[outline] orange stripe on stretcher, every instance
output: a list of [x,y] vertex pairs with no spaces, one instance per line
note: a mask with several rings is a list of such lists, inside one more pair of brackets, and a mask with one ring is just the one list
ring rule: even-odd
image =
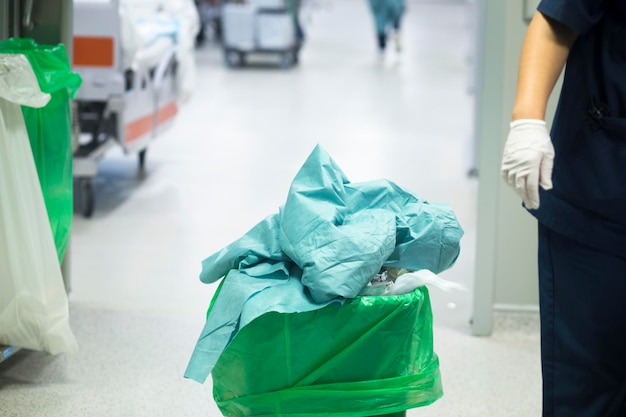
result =
[[114,63],[114,39],[111,37],[98,37],[76,36],[73,39],[73,64],[76,66],[113,67]]
[[[150,114],[125,125],[125,142],[129,143],[149,133],[153,130],[154,126],[153,127],[154,118],[153,114]],[[157,115],[157,124],[160,125],[171,119],[176,115],[178,110],[176,101],[172,101],[158,110]]]
[[147,115],[125,125],[125,142],[129,143],[149,133],[153,130],[154,115],[152,114]]
[[157,116],[157,120],[158,126],[166,122],[172,118],[176,115],[178,110],[176,101],[172,101],[158,110]]

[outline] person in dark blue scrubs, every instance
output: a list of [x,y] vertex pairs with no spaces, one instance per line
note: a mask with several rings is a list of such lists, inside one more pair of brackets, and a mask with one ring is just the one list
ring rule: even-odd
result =
[[[525,207],[539,222],[539,277],[544,417],[626,417],[626,0],[542,0],[526,34],[520,58],[517,89],[509,134],[505,144],[502,161],[502,176],[522,199]],[[565,72],[559,102],[550,133],[544,120],[548,99],[563,68]]]

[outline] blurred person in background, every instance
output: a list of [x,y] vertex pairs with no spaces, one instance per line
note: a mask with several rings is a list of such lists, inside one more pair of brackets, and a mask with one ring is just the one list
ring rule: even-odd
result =
[[302,4],[302,0],[286,0],[286,6],[292,16],[296,32],[296,40],[300,46],[304,41],[305,36],[302,25],[300,19],[300,12]]
[[405,12],[406,8],[405,0],[368,0],[371,9],[373,14],[376,31],[377,42],[379,57],[382,60],[384,57],[389,35],[392,34],[396,51],[401,52],[401,43],[400,34],[402,18]]

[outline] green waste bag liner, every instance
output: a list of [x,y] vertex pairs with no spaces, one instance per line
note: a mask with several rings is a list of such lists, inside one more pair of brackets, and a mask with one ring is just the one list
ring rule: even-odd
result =
[[31,65],[37,79],[42,92],[51,94],[55,92],[64,90],[70,98],[74,98],[76,93],[81,85],[82,80],[79,74],[72,72],[66,50],[64,44],[52,45],[37,44],[34,40],[26,38],[13,38],[0,41],[0,54],[22,54],[27,58]]
[[397,296],[381,297],[364,296],[348,300],[341,306],[333,304],[314,311],[293,314],[267,313],[243,328],[220,357],[212,373],[214,398],[223,415],[231,417],[259,416],[333,416],[354,417],[393,413],[416,407],[429,405],[443,395],[438,358],[433,351],[432,316],[427,288],[421,287],[410,293]]
[[71,222],[73,214],[72,167],[72,148],[71,143],[72,129],[70,105],[70,98],[74,97],[81,84],[81,77],[76,73],[72,72],[65,48],[62,44],[56,45],[39,45],[31,39],[13,38],[0,42],[0,54],[20,54],[26,57],[30,63],[42,92],[50,96],[50,100],[44,107],[38,108],[27,105],[21,106],[38,174],[59,261],[63,259],[70,235]]
[[[282,253],[278,244],[278,215],[268,217],[258,224],[234,245],[242,250],[224,250],[222,255],[229,254],[234,256],[216,256],[214,265],[217,269],[205,268],[201,277],[203,282],[215,282],[224,275],[213,274],[214,270],[226,271],[227,275],[220,285],[220,297],[215,297],[211,308],[212,314],[208,314],[204,329],[190,361],[185,376],[200,382],[204,382],[224,349],[241,328],[257,317],[269,311],[291,312],[304,311],[321,308],[324,304],[317,304],[308,295],[301,282],[301,270]],[[210,261],[205,260],[205,266]]]
[[444,204],[430,204],[387,180],[360,184],[350,183],[340,169],[321,147],[317,145],[293,181],[286,202],[277,213],[263,220],[241,238],[202,261],[201,282],[212,283],[224,277],[219,296],[215,301],[189,362],[185,376],[204,383],[224,350],[248,323],[270,312],[291,313],[314,311],[331,304],[339,305],[356,296],[384,265],[413,270],[427,269],[438,273],[452,266],[458,256],[463,232],[449,206]]

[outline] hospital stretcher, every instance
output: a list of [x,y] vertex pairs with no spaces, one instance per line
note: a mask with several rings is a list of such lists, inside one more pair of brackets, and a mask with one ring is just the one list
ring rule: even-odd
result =
[[112,146],[120,145],[125,154],[138,154],[139,170],[144,168],[147,149],[151,141],[170,125],[178,112],[177,57],[175,40],[170,36],[155,37],[149,44],[129,47],[123,43],[122,32],[129,23],[125,18],[118,0],[75,0],[74,8],[73,69],[81,75],[83,83],[76,97],[76,111],[81,140],[75,144],[73,174],[75,180],[80,210],[85,217],[90,217],[94,209],[93,179],[96,175],[98,162]]

